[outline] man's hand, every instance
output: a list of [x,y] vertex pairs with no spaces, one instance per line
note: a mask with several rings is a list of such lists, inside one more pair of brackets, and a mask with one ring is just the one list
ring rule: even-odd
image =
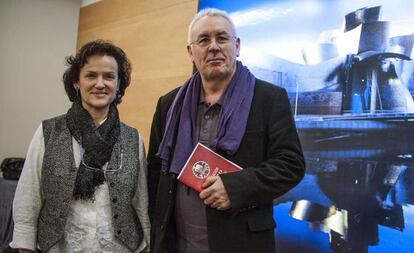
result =
[[220,177],[218,176],[211,176],[213,177],[208,177],[205,181],[202,186],[204,190],[200,192],[199,197],[204,200],[204,204],[208,205],[212,208],[214,208],[218,210],[225,210],[230,208],[231,207],[231,203],[223,183]]

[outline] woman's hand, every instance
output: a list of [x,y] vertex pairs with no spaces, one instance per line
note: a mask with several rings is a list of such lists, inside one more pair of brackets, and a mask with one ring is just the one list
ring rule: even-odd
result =
[[19,253],[33,253],[36,252],[28,249],[19,249]]

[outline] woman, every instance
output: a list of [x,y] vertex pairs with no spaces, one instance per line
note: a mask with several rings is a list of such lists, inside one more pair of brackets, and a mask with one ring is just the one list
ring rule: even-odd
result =
[[146,179],[147,175],[143,141],[137,130],[120,122],[117,108],[130,82],[131,65],[124,52],[112,44],[98,39],[88,43],[82,47],[76,56],[67,58],[68,68],[63,76],[64,87],[72,105],[66,114],[42,122],[35,134],[30,145],[23,171],[18,184],[13,207],[15,224],[12,247],[19,248],[21,252],[33,252],[37,247],[44,252],[140,252],[148,248],[150,226],[147,212],[148,200]]

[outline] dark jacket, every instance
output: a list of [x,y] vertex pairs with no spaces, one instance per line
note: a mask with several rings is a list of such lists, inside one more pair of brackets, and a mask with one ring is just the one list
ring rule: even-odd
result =
[[[301,147],[290,108],[286,90],[257,79],[246,129],[240,146],[235,155],[230,156],[218,149],[218,153],[244,168],[241,172],[224,174],[220,175],[231,201],[231,209],[226,211],[218,211],[206,206],[209,248],[211,253],[275,252],[273,209],[273,200],[287,192],[301,180],[304,174],[304,160]],[[162,138],[166,122],[166,114],[178,91],[177,88],[159,99],[152,125],[148,157],[149,189],[149,197],[150,201],[149,212],[152,226],[151,237],[151,252],[156,253],[162,252],[169,253],[175,252],[175,239],[174,215],[175,192],[177,180],[175,175],[161,172],[160,160],[155,156]]]

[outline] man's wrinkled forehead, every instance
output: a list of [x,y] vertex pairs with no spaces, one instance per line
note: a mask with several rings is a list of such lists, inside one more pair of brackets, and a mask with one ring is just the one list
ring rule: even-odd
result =
[[[223,35],[235,36],[235,32],[230,22],[226,19],[220,16],[205,16],[197,21],[193,26],[191,32],[191,37],[193,38],[197,38],[202,36]],[[214,25],[213,26],[211,22],[209,23],[205,22],[207,21],[213,21]]]

